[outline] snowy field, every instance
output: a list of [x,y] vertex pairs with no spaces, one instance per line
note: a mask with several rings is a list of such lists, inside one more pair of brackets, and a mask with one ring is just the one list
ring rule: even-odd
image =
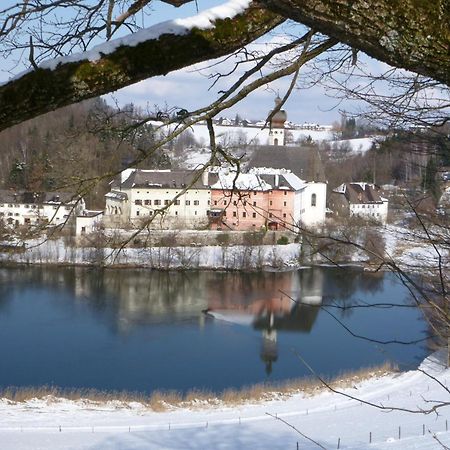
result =
[[[214,127],[216,138],[219,142],[235,144],[241,142],[246,142],[252,145],[267,145],[269,137],[269,128],[262,129],[257,127],[248,127],[224,126],[216,125]],[[330,130],[317,130],[295,129],[289,129],[288,132],[291,133],[294,141],[310,138],[315,141],[333,140],[333,132]],[[193,125],[192,130],[196,141],[201,145],[209,145],[209,133],[206,125]]]
[[[445,402],[450,400],[446,386],[450,381],[450,370],[442,368],[442,355],[436,354],[423,362],[419,370],[373,378],[343,390],[338,395],[325,390],[313,396],[297,394],[289,398],[249,404],[233,408],[218,405],[205,408],[200,405],[173,409],[167,412],[153,412],[136,403],[128,404],[111,403],[100,405],[92,403],[50,399],[29,401],[25,403],[9,404],[4,400],[0,402],[0,449],[7,450],[126,449],[257,449],[286,450],[326,448],[357,449],[431,449],[442,448],[439,442],[448,446],[450,442],[450,434],[447,430],[450,417],[450,407],[442,407],[435,413],[425,414],[419,411],[434,406],[436,400]],[[373,405],[395,408],[383,410]]]

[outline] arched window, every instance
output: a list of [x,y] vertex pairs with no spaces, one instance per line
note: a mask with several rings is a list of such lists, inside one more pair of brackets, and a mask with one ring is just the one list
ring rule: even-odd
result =
[[276,137],[274,140],[274,145],[277,146],[278,146],[278,140]]
[[317,198],[316,194],[314,192],[311,196],[311,206],[316,206]]

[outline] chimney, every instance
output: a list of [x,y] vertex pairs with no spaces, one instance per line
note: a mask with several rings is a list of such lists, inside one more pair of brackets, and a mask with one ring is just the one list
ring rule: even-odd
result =
[[279,185],[279,175],[277,172],[275,175],[275,187],[278,187]]

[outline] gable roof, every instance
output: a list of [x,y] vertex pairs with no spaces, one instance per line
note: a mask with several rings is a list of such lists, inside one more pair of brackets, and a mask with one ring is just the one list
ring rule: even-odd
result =
[[310,146],[267,146],[255,146],[251,157],[246,167],[249,168],[262,167],[278,169],[287,169],[303,180],[309,182],[313,181],[318,182],[326,182],[323,166],[317,148]]
[[80,197],[77,195],[67,192],[36,192],[20,190],[16,191],[10,190],[0,190],[0,202],[4,203],[13,204],[68,204],[76,202]]
[[[191,189],[207,189],[213,182],[217,181],[217,177],[213,174],[208,174],[208,184],[203,183],[202,175],[198,171],[188,170],[148,170],[136,169],[128,173],[124,177],[120,175],[111,183],[111,190],[138,188],[160,188],[183,189],[187,187]],[[194,181],[197,176],[199,176],[198,180]]]
[[332,192],[343,194],[350,203],[355,204],[378,203],[382,203],[384,199],[380,196],[379,189],[376,185],[370,183],[366,183],[362,182],[360,183],[354,182],[356,183],[344,183],[337,188]]

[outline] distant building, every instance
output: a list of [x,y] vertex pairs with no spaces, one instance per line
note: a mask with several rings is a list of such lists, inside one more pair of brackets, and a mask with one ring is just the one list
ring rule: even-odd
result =
[[[226,228],[234,230],[258,230],[262,228],[275,230],[282,229],[293,229],[298,225],[311,225],[323,222],[325,218],[325,204],[326,198],[324,192],[322,193],[318,183],[311,184],[301,179],[287,169],[254,168],[248,173],[238,173],[234,171],[218,171],[218,182],[211,186],[212,196],[210,218],[212,228]],[[323,191],[327,186],[323,184]]]
[[83,211],[85,207],[84,200],[78,196],[67,192],[38,192],[20,191],[0,190],[0,219],[7,225],[15,227],[18,226],[56,226],[65,224],[76,215]]
[[246,166],[246,170],[250,172],[257,171],[260,173],[270,174],[280,170],[295,176],[301,181],[301,188],[299,184],[296,189],[296,201],[294,209],[295,222],[308,226],[316,224],[322,224],[325,220],[326,208],[326,197],[327,185],[324,170],[320,157],[316,148],[312,146],[280,146],[275,148],[275,146],[259,146],[254,149],[252,156]]
[[[285,146],[285,123],[287,119],[287,115],[285,111],[280,109],[276,112],[273,115],[270,122],[269,139],[269,145],[274,146]],[[278,108],[282,102],[281,98],[277,96],[275,100],[275,106],[274,110]]]
[[198,171],[186,170],[153,170],[127,169],[111,182],[111,190],[106,194],[105,225],[109,226],[138,225],[144,221],[152,220],[150,226],[156,228],[196,228],[208,225],[208,212],[210,208],[211,192],[208,182],[209,174],[206,172],[200,175]]
[[340,217],[359,216],[363,218],[375,220],[384,224],[386,224],[388,212],[388,200],[382,196],[379,187],[373,184],[361,182],[354,182],[350,183],[345,183],[334,189],[330,197],[329,205],[336,217]]

